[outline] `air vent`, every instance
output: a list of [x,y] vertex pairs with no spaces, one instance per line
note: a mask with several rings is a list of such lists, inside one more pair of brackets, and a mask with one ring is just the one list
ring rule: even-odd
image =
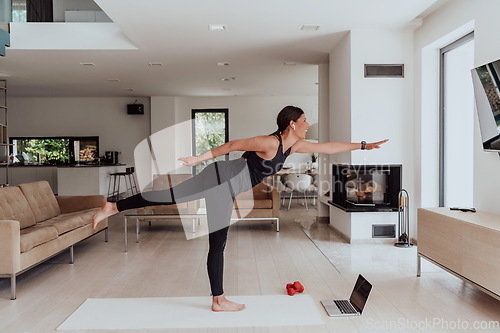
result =
[[372,225],[372,238],[395,238],[396,234],[395,225],[389,224],[378,224],[376,225]]
[[404,64],[364,64],[364,78],[380,78],[384,77],[389,78],[404,78]]

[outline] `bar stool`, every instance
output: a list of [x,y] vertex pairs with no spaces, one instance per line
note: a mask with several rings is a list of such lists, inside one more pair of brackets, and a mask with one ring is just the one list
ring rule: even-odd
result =
[[137,186],[136,179],[134,173],[135,173],[135,169],[134,167],[130,167],[125,169],[128,177],[130,187],[129,185],[129,187],[131,195],[134,195],[138,193],[139,192]]
[[122,176],[125,184],[127,194],[133,195],[138,193],[137,186],[134,175],[135,170],[134,167],[128,167],[125,172],[119,172],[110,174],[110,179],[108,187],[108,201],[113,202],[117,202],[120,198],[120,187]]

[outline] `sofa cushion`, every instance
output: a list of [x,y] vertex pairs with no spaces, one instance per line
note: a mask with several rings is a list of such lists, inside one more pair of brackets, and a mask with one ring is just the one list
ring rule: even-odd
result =
[[27,200],[35,217],[36,222],[40,222],[52,218],[61,214],[60,208],[49,184],[47,181],[40,181],[36,182],[18,185],[23,193]]
[[[152,190],[156,191],[168,189],[181,183],[193,177],[191,174],[156,174],[152,177],[154,178]],[[165,206],[155,206],[155,214],[176,214],[178,210],[185,210],[189,208],[188,203],[182,203],[178,204]]]
[[32,211],[28,202],[19,187],[14,186],[10,187],[0,188],[0,220],[15,220],[20,222],[20,227],[21,229],[29,227],[35,225],[36,221]]
[[183,182],[188,179],[192,178],[192,174],[156,174],[152,177],[154,178],[153,183],[153,190],[161,190],[170,188]]
[[253,188],[253,199],[256,200],[263,200],[270,199],[271,195],[270,194],[273,188],[264,183],[260,183]]
[[59,235],[60,235],[83,226],[92,223],[92,218],[95,213],[99,208],[94,208],[82,211],[63,214],[47,220],[37,224],[37,226],[53,226],[57,231]]
[[261,183],[257,185],[252,189],[248,191],[240,193],[236,198],[236,199],[241,200],[262,200],[269,199],[270,197],[270,193],[273,189],[267,185],[263,183]]
[[[82,218],[85,224],[89,224],[92,223],[92,219],[94,215],[100,208],[91,208],[89,209],[84,210],[76,212],[72,213],[74,214],[76,214]],[[71,214],[71,213],[68,213],[68,215]]]
[[57,231],[59,235],[63,234],[67,232],[78,228],[86,224],[81,217],[76,215],[72,216],[66,216],[70,214],[64,214],[37,224],[39,226],[43,226],[47,227],[50,226],[54,227]]
[[55,239],[58,238],[58,234],[57,230],[53,227],[50,226],[46,227],[42,227],[35,226],[21,230],[20,241],[20,245],[21,253],[26,252],[32,249],[37,246]]

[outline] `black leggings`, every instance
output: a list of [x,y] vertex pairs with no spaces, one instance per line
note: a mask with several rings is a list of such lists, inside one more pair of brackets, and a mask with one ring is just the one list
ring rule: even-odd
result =
[[169,189],[157,191],[147,191],[116,202],[118,211],[149,206],[176,204],[205,198],[207,210],[207,218],[209,230],[209,249],[207,261],[207,267],[211,290],[213,296],[223,295],[223,276],[224,252],[233,206],[233,198],[241,192],[251,188],[248,174],[246,164],[239,162],[229,161],[225,162],[216,162],[209,165],[199,174]]

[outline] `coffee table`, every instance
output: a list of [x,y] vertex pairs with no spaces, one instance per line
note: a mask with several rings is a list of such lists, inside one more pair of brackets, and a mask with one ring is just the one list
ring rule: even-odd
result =
[[[136,243],[139,243],[140,225],[140,220],[155,220],[174,219],[181,220],[186,218],[193,219],[192,224],[192,233],[195,234],[200,223],[200,219],[206,217],[206,208],[199,208],[196,213],[188,214],[181,213],[173,214],[155,214],[152,209],[145,208],[142,212],[135,212],[133,211],[124,215],[124,230],[125,248],[125,252],[129,251],[128,250],[128,219],[136,219]],[[279,218],[275,217],[259,217],[257,218],[241,217],[231,218],[231,221],[248,220],[268,220],[276,222],[276,231],[279,232]]]
[[136,219],[136,243],[139,243],[140,225],[140,221],[145,220],[151,221],[152,220],[159,220],[172,219],[181,220],[187,218],[192,220],[192,231],[193,235],[196,231],[196,227],[200,225],[200,218],[207,216],[205,208],[199,208],[196,213],[188,214],[179,213],[173,214],[155,214],[152,209],[146,209],[141,212],[132,212],[124,214],[124,230],[125,248],[125,252],[129,251],[128,250],[128,219]]

